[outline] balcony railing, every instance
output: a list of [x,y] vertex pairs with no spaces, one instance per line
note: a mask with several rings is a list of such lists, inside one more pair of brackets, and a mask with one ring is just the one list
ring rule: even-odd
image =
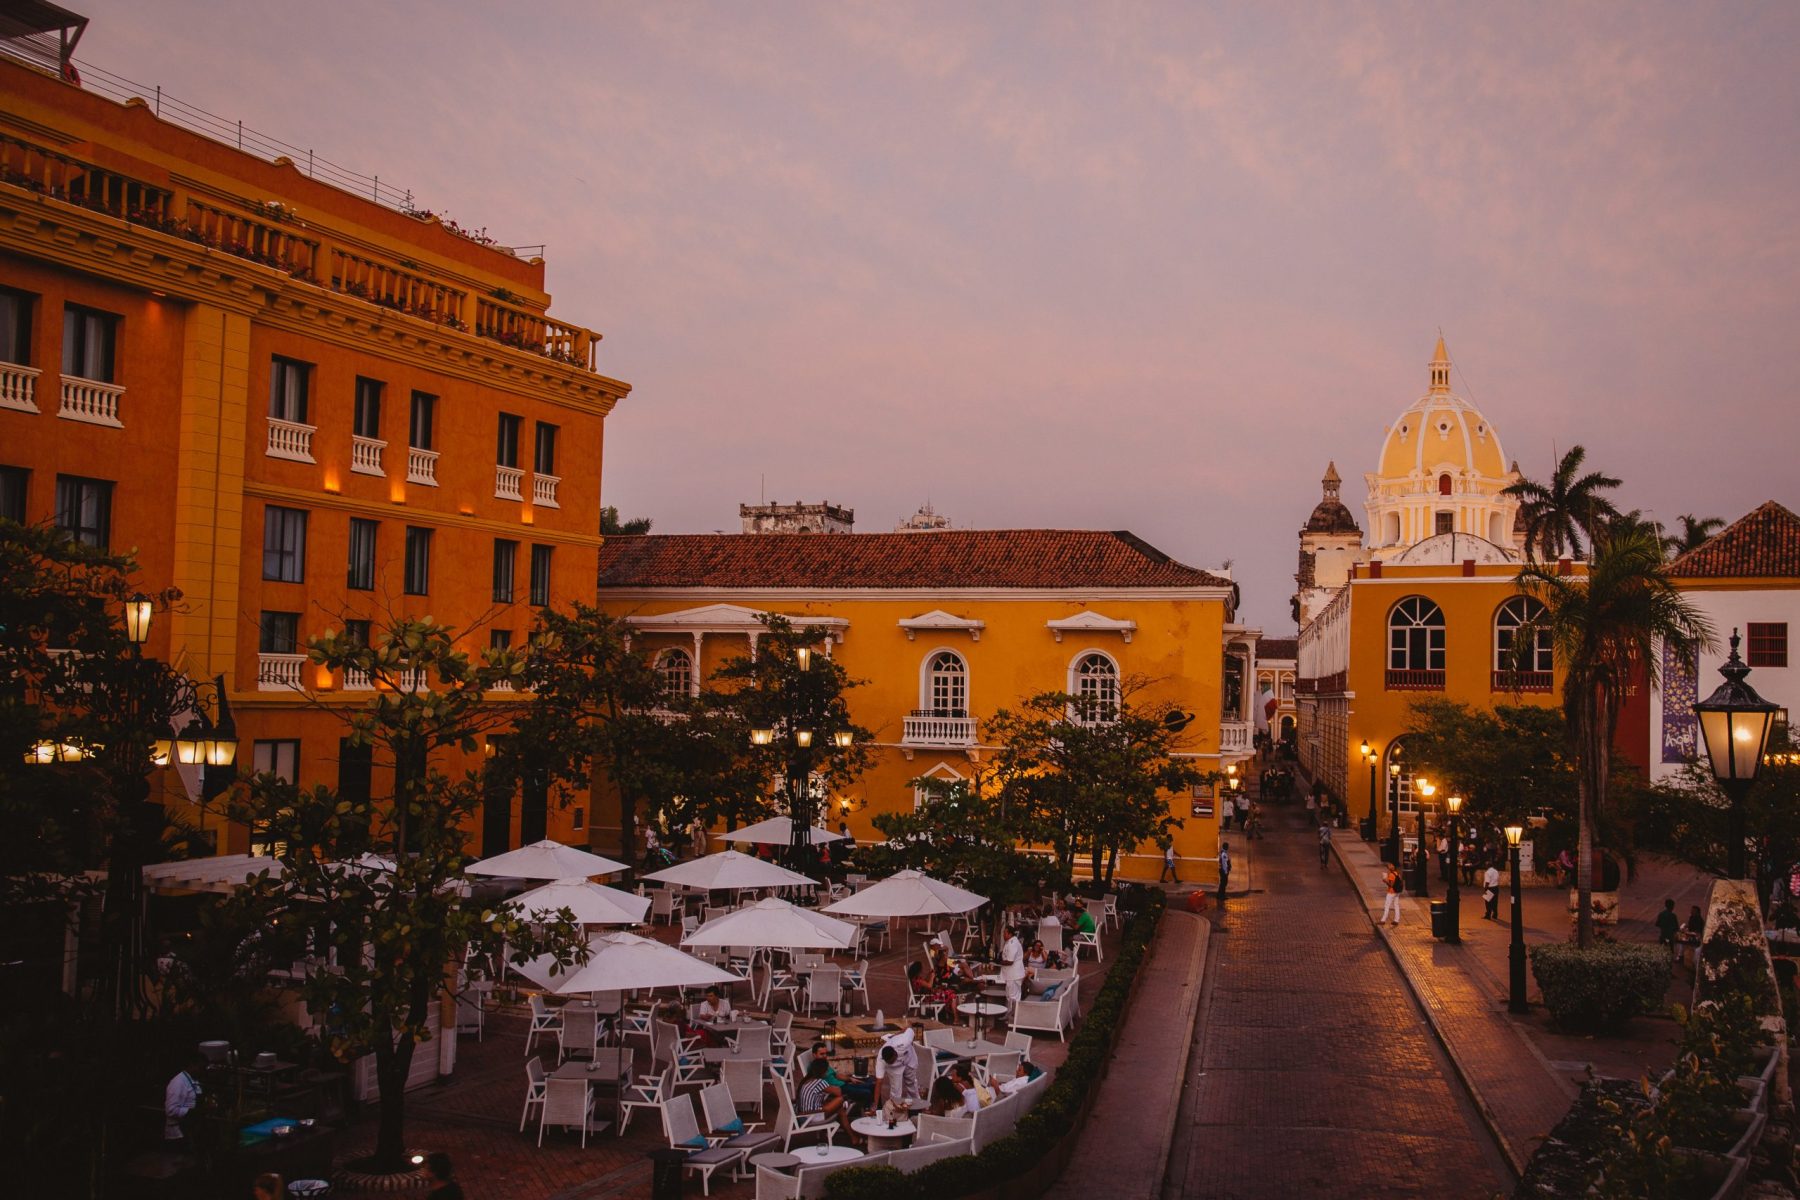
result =
[[304,654],[269,653],[259,653],[258,670],[258,689],[268,691],[299,689],[303,686],[303,671],[308,657]]
[[1496,670],[1492,672],[1491,690],[1495,692],[1542,693],[1552,692],[1554,687],[1554,672],[1544,671],[1510,671]]
[[1220,748],[1222,752],[1237,752],[1248,753],[1252,746],[1252,728],[1249,722],[1220,722]]
[[383,454],[386,444],[383,440],[353,435],[352,447],[351,472],[384,477]]
[[123,428],[119,414],[120,401],[125,390],[123,386],[66,375],[61,378],[61,400],[59,417],[94,424]]
[[466,291],[448,286],[395,263],[388,263],[332,248],[330,286],[335,290],[362,298],[381,306],[460,329],[466,328]]
[[0,135],[0,180],[49,197],[142,224],[163,228],[175,222],[171,207],[173,192],[8,135]]
[[1407,669],[1387,669],[1386,674],[1386,689],[1390,691],[1442,691],[1445,687],[1445,671],[1441,669],[1433,670]]
[[267,448],[265,454],[269,457],[311,463],[315,461],[311,451],[312,439],[317,427],[311,425],[270,417],[268,421]]
[[519,468],[497,465],[496,469],[494,494],[496,498],[517,500],[522,498],[522,480],[524,472]]
[[14,363],[0,363],[0,407],[34,414],[40,412],[35,399],[36,382],[40,373],[38,369]]
[[398,690],[409,692],[418,692],[428,689],[428,671],[424,668],[415,668],[400,672],[396,679],[396,686]]
[[343,690],[355,690],[364,691],[373,690],[373,683],[367,672],[359,668],[347,667],[344,669],[342,686]]
[[409,446],[408,455],[408,481],[429,486],[437,486],[436,474],[437,452]]
[[554,360],[594,371],[600,334],[551,319],[539,312],[515,306],[497,299],[477,296],[474,333],[505,345],[538,354]]
[[976,740],[976,722],[972,717],[939,715],[925,710],[915,710],[904,718],[902,744],[916,746],[973,746]]
[[301,280],[316,281],[319,241],[302,236],[284,224],[287,211],[276,205],[265,209],[261,218],[228,211],[190,198],[185,225],[168,230],[203,245],[286,272]]
[[510,693],[515,691],[515,683],[510,679],[502,679],[494,682],[489,686],[487,690],[495,692],[499,692]]
[[539,473],[533,476],[533,500],[535,505],[544,507],[559,508],[557,492],[561,477]]

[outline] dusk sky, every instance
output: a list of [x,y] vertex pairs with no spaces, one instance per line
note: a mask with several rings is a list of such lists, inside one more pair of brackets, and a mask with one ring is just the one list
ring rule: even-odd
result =
[[829,500],[855,507],[859,530],[885,531],[928,499],[959,526],[1126,528],[1198,567],[1234,560],[1248,619],[1286,634],[1298,530],[1334,457],[1355,513],[1385,427],[1421,390],[1440,326],[1457,367],[1456,389],[1480,405],[1528,476],[1547,476],[1555,449],[1585,443],[1593,463],[1626,479],[1620,499],[1672,524],[1683,511],[1734,519],[1767,498],[1793,506],[1800,348],[1800,8],[1792,4],[1544,5],[557,4],[76,0],[93,19],[77,57],[411,190],[420,203],[513,244],[546,242],[553,314],[604,332],[602,370],[635,386],[608,422],[604,499],[668,532],[735,530],[741,500]]

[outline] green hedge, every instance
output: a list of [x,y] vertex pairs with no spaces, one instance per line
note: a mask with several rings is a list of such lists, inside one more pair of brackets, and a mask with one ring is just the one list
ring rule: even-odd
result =
[[1073,1128],[1085,1098],[1098,1085],[1139,968],[1162,913],[1164,902],[1160,889],[1146,888],[1137,896],[1138,910],[1130,919],[1108,975],[1070,1044],[1067,1058],[1034,1108],[1020,1117],[1013,1133],[992,1143],[980,1153],[939,1160],[909,1175],[887,1166],[844,1169],[825,1179],[827,1200],[955,1200],[1021,1176],[1050,1153]]
[[1531,963],[1546,1005],[1558,1025],[1572,1033],[1606,1033],[1615,1031],[1632,1016],[1660,1010],[1670,974],[1669,953],[1665,946],[1644,944],[1601,943],[1584,950],[1571,943],[1547,943],[1531,947]]

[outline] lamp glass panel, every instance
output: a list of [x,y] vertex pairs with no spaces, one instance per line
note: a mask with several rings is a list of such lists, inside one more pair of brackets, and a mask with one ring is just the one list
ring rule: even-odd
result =
[[813,732],[810,730],[796,730],[794,734],[796,745],[802,748],[807,748],[811,746],[813,738]]
[[849,748],[853,743],[853,735],[851,731],[847,730],[839,730],[834,735],[834,740],[836,745],[841,748]]
[[127,637],[130,642],[141,645],[148,639],[153,613],[153,604],[149,597],[138,595],[128,598],[124,603],[124,615]]
[[1504,826],[1504,833],[1509,846],[1517,847],[1521,843],[1524,830],[1522,826],[1516,825]]
[[794,652],[795,663],[802,671],[809,670],[812,652],[809,647],[797,647]]

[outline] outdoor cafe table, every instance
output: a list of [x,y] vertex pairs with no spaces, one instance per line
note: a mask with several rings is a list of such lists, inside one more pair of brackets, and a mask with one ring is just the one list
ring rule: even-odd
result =
[[[592,1064],[579,1060],[572,1060],[560,1066],[549,1074],[552,1079],[583,1079],[590,1085],[609,1081],[615,1084],[614,1122],[620,1118],[620,1105],[624,1084],[629,1083],[634,1053],[630,1048],[602,1047],[596,1049]],[[594,1132],[603,1131],[607,1123],[603,1123]]]
[[825,1144],[802,1147],[790,1152],[796,1160],[794,1166],[798,1168],[827,1163],[839,1163],[852,1161],[864,1157],[864,1153],[851,1147]]
[[866,1116],[852,1121],[851,1128],[869,1139],[870,1151],[896,1150],[905,1148],[917,1131],[916,1125],[910,1120],[899,1121],[892,1128],[881,1116]]
[[970,1029],[972,1042],[980,1040],[980,1031],[985,1028],[985,1018],[1004,1015],[1007,1011],[1007,1005],[987,1002],[959,1004],[959,1011],[970,1014]]

